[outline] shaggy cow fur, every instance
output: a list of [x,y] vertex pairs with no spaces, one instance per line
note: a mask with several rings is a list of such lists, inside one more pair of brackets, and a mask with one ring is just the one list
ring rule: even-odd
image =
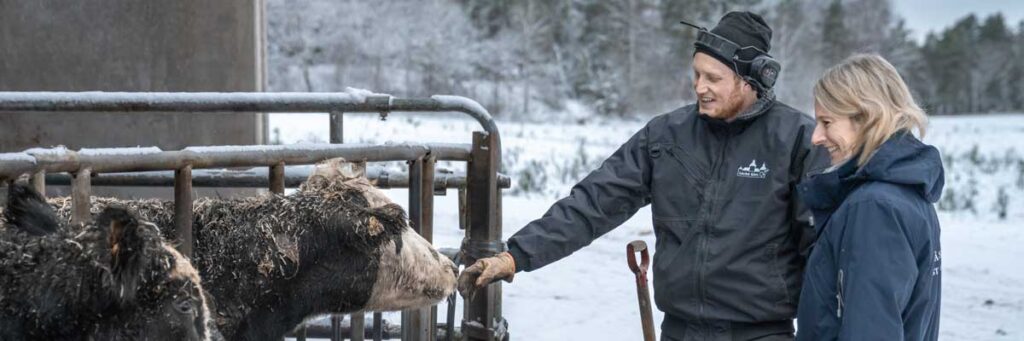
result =
[[[229,340],[254,340],[279,339],[306,318],[325,313],[345,313],[363,310],[399,310],[434,304],[451,293],[455,284],[455,268],[448,259],[439,255],[431,245],[408,227],[407,218],[402,208],[393,203],[364,177],[356,176],[344,161],[335,160],[322,164],[294,195],[270,195],[240,199],[198,199],[194,205],[194,260],[214,302],[217,329]],[[164,229],[164,237],[173,237],[173,203],[153,200],[124,200],[95,198],[94,210],[115,203],[131,207]],[[63,201],[53,201],[65,217],[71,213]]]
[[165,244],[155,225],[141,220],[124,208],[110,207],[103,209],[93,223],[86,225],[58,224],[54,213],[41,196],[28,186],[16,184],[9,187],[8,205],[4,211],[6,223],[0,230],[0,340],[68,340],[83,339],[106,340],[208,340],[206,326],[209,316],[197,272],[183,256]]

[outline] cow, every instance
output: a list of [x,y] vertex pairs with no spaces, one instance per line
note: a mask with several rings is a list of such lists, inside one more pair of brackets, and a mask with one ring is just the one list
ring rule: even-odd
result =
[[23,184],[11,184],[8,189],[8,201],[4,211],[4,225],[0,230],[0,340],[208,340],[209,311],[198,274],[186,258],[165,242],[156,226],[142,219],[123,207],[110,206],[100,211],[94,221],[87,224],[62,224],[53,210],[35,190]]
[[[256,340],[279,339],[305,319],[328,313],[349,313],[359,311],[391,311],[429,306],[448,296],[454,290],[457,271],[450,259],[439,254],[433,246],[410,228],[405,211],[342,159],[333,159],[319,164],[295,193],[288,195],[271,194],[237,199],[202,198],[195,201],[193,209],[193,259],[213,301],[217,327],[226,340]],[[94,211],[111,204],[128,205],[161,227],[166,238],[174,237],[173,202],[154,200],[123,200],[108,198],[94,198]],[[51,201],[65,217],[71,215],[66,198]]]

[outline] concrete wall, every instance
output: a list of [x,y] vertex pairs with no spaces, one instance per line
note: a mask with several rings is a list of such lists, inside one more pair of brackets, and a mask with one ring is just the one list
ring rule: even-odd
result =
[[[210,1],[188,0],[62,0],[58,1],[0,1],[0,91],[263,91],[265,82],[265,46],[263,0],[228,0]],[[0,113],[0,152],[20,151],[31,147],[61,145],[76,149],[84,147],[156,146],[168,151],[191,145],[232,144],[256,144],[265,141],[265,116],[258,114],[193,114],[189,113],[137,114],[98,113],[78,114],[52,113]]]

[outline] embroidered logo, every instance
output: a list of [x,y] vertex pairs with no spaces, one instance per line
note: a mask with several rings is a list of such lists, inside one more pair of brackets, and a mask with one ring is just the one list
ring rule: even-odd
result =
[[739,167],[737,171],[737,176],[740,177],[760,179],[766,178],[767,174],[770,170],[766,166],[766,162],[762,163],[760,167],[757,166],[756,160],[752,160],[749,166],[743,167]]

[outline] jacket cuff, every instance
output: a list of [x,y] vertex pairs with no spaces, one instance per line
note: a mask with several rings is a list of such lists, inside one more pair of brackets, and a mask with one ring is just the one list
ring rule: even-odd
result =
[[529,270],[529,259],[528,257],[517,244],[511,242],[508,246],[508,252],[512,257],[515,262],[516,272],[527,271]]

